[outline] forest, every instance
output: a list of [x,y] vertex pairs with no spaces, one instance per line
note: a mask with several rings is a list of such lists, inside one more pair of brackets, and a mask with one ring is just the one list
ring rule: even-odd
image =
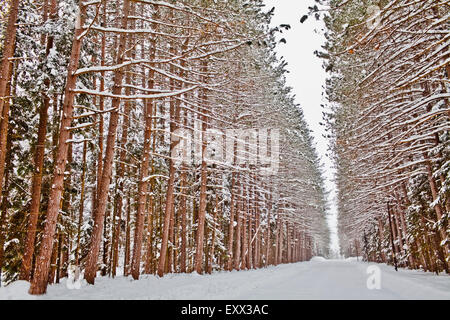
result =
[[2,3],[0,98],[1,127],[0,146],[1,215],[0,222],[0,276],[6,284],[20,279],[30,281],[30,294],[44,294],[47,287],[74,272],[93,285],[97,276],[129,276],[138,280],[141,274],[208,273],[218,270],[243,270],[311,259],[315,255],[328,255],[329,236],[326,218],[327,203],[320,163],[307,123],[285,80],[286,62],[275,55],[276,37],[290,28],[287,24],[270,28],[271,11],[261,1],[239,0],[219,1],[206,0],[160,1],[146,0],[94,1],[56,0],[10,0]]
[[[435,272],[450,272],[450,231],[449,224],[450,202],[450,111],[449,100],[450,52],[449,47],[450,1],[428,0],[382,0],[378,1],[330,1],[331,6],[336,9],[322,16],[325,22],[327,43],[317,54],[324,59],[324,66],[329,73],[326,89],[329,104],[324,116],[331,141],[337,171],[336,180],[338,193],[339,235],[341,250],[347,255],[362,255],[367,261],[385,262],[396,266]],[[311,8],[315,14],[321,14],[318,8]]]

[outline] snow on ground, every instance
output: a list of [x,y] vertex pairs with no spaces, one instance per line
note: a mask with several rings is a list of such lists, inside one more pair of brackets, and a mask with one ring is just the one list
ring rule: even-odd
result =
[[257,270],[245,271],[217,272],[210,275],[186,274],[170,274],[161,278],[145,275],[135,282],[129,277],[117,277],[113,279],[106,277],[97,277],[95,287],[82,283],[79,289],[67,284],[64,278],[60,284],[49,286],[47,294],[42,296],[32,296],[27,293],[29,286],[28,282],[18,281],[0,289],[0,299],[165,299],[202,299],[221,299],[225,300],[240,299],[269,299],[278,300],[301,299],[444,299],[450,299],[450,276],[442,274],[438,276],[434,274],[401,269],[397,272],[390,266],[383,264],[375,264],[381,270],[381,289],[369,290],[366,285],[368,277],[367,268],[371,264],[350,260],[327,260],[316,256],[311,261],[270,267]]

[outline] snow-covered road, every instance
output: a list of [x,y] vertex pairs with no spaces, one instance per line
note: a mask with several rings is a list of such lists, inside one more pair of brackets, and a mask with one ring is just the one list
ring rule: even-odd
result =
[[211,275],[183,274],[168,275],[161,279],[154,276],[142,276],[139,281],[134,281],[130,278],[119,277],[112,279],[105,277],[97,279],[95,286],[82,284],[80,289],[69,289],[64,279],[61,284],[49,286],[47,295],[38,297],[27,295],[28,283],[23,281],[19,281],[0,289],[0,299],[222,299],[226,300],[237,299],[388,299],[450,299],[450,276],[443,274],[439,276],[428,273],[401,269],[397,272],[390,266],[379,264],[381,289],[368,290],[367,285],[367,280],[370,275],[367,271],[367,267],[374,264],[358,262],[351,260],[326,260],[314,257],[312,261],[278,266],[257,270],[234,272],[218,272]]

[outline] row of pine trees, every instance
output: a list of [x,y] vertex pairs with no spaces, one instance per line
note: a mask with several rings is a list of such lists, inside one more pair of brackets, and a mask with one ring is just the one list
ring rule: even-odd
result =
[[326,87],[330,102],[326,116],[335,156],[337,175],[339,218],[339,231],[342,250],[345,255],[359,255],[370,261],[386,262],[398,266],[435,272],[450,272],[450,230],[449,226],[450,200],[450,100],[449,80],[450,74],[449,21],[450,5],[447,1],[425,0],[420,1],[400,0],[336,1],[321,1],[332,8],[325,16],[327,42],[322,53],[318,53],[330,74]]
[[[30,294],[44,294],[48,285],[81,270],[87,282],[94,285],[96,276],[130,275],[137,280],[141,274],[164,274],[176,272],[211,272],[215,270],[242,270],[310,259],[314,254],[328,255],[327,209],[320,166],[307,125],[284,76],[286,63],[275,56],[276,35],[288,29],[288,25],[269,28],[272,13],[258,0],[184,0],[180,1],[128,0],[113,1],[101,0],[10,0],[1,8],[0,133],[0,268],[3,281],[26,280],[31,282]],[[237,152],[237,138],[226,148],[225,157],[231,161],[207,162],[207,131],[224,132],[231,129],[257,132],[258,138],[247,137],[243,143],[246,152]],[[201,139],[193,161],[181,162],[174,160],[180,128]],[[241,161],[241,157],[263,153],[262,140],[276,170],[271,174],[263,174],[261,161]],[[279,131],[279,140],[266,138]]]

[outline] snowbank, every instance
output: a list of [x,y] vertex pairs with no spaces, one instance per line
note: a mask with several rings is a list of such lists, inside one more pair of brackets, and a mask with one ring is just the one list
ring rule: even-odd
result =
[[359,257],[349,257],[344,259],[345,261],[350,262],[354,262],[359,261],[359,262],[363,261],[363,257],[361,256],[357,256]]
[[320,262],[321,261],[326,261],[328,260],[321,256],[315,256],[311,258],[310,261]]

